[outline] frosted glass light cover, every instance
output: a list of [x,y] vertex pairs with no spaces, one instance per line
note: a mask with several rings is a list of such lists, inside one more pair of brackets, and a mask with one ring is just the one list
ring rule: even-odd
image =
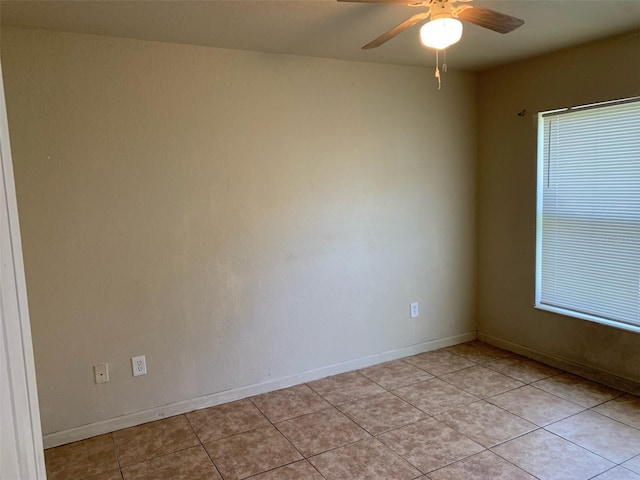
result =
[[420,30],[420,37],[423,45],[440,50],[448,47],[458,42],[461,38],[463,29],[462,22],[454,18],[441,18],[429,22],[423,25]]

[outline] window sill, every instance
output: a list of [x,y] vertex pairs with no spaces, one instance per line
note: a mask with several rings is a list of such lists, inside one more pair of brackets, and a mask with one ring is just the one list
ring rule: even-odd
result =
[[619,329],[636,333],[640,333],[640,325],[635,325],[617,321],[606,319],[561,308],[543,304],[537,304],[533,307],[537,309],[547,311],[558,314],[571,317],[589,321]]

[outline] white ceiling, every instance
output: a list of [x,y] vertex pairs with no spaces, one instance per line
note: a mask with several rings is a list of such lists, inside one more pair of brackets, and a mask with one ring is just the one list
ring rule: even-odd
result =
[[[363,51],[359,47],[419,11],[414,7],[395,5],[340,3],[334,0],[203,0],[50,0],[46,1],[0,0],[0,16],[3,25],[40,28],[74,32],[278,53],[296,54],[340,59],[423,66],[435,65],[434,53],[420,46],[417,26],[376,49]],[[640,31],[640,0],[475,0],[475,4],[525,19],[525,25],[510,34],[503,35],[466,23],[462,41],[446,51],[449,68],[460,70],[478,70],[624,32]]]

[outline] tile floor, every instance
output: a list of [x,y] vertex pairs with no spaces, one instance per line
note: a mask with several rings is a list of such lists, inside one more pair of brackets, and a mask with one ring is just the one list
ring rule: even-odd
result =
[[248,478],[255,480],[413,480],[532,480],[640,480],[640,398],[577,377],[482,343],[475,341],[331,377],[258,396],[141,425],[44,451],[49,480],[236,480]]

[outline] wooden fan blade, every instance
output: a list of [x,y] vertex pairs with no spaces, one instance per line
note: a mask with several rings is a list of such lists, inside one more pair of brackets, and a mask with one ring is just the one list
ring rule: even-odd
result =
[[469,22],[488,29],[504,34],[511,32],[524,24],[524,20],[502,13],[474,5],[464,5],[456,15],[458,19]]
[[429,17],[430,13],[429,11],[414,15],[408,19],[386,32],[381,35],[369,43],[362,47],[362,49],[370,49],[378,47],[411,27]]

